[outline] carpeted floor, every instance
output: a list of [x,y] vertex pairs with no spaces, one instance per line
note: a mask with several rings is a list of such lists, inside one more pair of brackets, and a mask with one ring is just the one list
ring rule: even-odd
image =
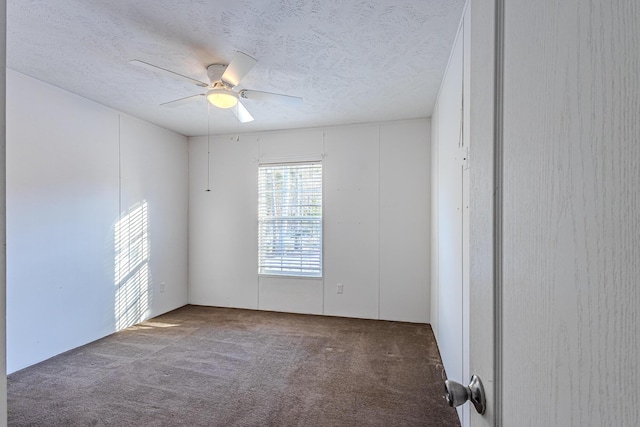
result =
[[443,397],[443,369],[432,332],[428,325],[290,314],[194,306],[186,306],[8,376],[8,420],[10,426],[369,426],[460,426],[455,410],[449,407]]

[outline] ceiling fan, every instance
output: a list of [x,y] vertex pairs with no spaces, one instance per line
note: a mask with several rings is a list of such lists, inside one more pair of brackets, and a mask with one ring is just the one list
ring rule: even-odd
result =
[[280,94],[246,89],[235,90],[240,82],[250,71],[257,62],[254,58],[237,50],[232,60],[228,65],[220,64],[212,64],[207,67],[207,74],[211,83],[206,83],[140,60],[130,60],[131,64],[189,82],[203,88],[208,88],[207,92],[163,103],[162,106],[173,106],[207,97],[207,101],[215,107],[232,110],[240,122],[245,123],[255,120],[240,101],[240,99],[245,100],[271,101],[283,103],[295,106],[302,103],[302,98]]

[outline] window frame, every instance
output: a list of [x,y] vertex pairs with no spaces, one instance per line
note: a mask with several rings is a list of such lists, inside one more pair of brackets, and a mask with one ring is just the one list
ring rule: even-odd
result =
[[[305,161],[287,161],[259,162],[257,171],[258,185],[257,207],[258,211],[258,277],[274,278],[279,277],[283,278],[322,279],[323,275],[324,214],[323,209],[323,165],[321,160],[309,160]],[[319,209],[319,221],[313,221],[314,216],[292,216],[288,215],[276,216],[265,216],[267,209],[264,205],[265,192],[263,188],[263,172],[269,168],[287,170],[287,168],[304,167],[319,167],[319,181],[316,177],[303,189],[310,190],[311,197],[319,195],[319,203],[313,204],[301,203],[297,205],[297,214],[303,206],[310,210]],[[311,223],[316,225],[309,225],[310,235],[305,237],[297,236],[293,237],[285,232],[281,234],[288,243],[297,242],[301,239],[311,241],[318,240],[311,247],[310,251],[315,251],[314,255],[307,257],[302,256],[303,247],[298,250],[300,256],[291,256],[288,261],[300,260],[300,269],[296,269],[293,265],[282,265],[283,259],[286,255],[286,250],[278,256],[269,258],[274,261],[280,258],[281,267],[273,266],[269,267],[265,258],[264,225],[269,223],[274,224],[287,221],[287,218],[294,218],[292,222],[299,221],[303,218],[309,218]],[[279,190],[275,192],[281,197],[279,201],[282,209],[283,197]],[[299,193],[299,188],[295,188],[296,200]],[[278,244],[283,244],[282,239]],[[276,203],[270,207],[273,209]],[[303,225],[306,220],[302,220]]]

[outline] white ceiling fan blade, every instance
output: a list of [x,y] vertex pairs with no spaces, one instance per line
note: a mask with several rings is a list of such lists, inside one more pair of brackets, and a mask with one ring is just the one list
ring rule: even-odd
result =
[[204,99],[205,94],[196,94],[198,95],[194,95],[167,102],[160,104],[162,106],[172,107],[181,105],[192,102],[197,100]]
[[245,123],[253,121],[254,119],[247,109],[243,106],[241,102],[236,103],[236,108],[232,108],[233,111],[236,116],[241,123]]
[[257,62],[255,59],[239,51],[237,51],[220,79],[225,83],[233,87],[237,86],[245,75],[254,67]]
[[286,104],[292,106],[297,106],[303,103],[303,98],[298,97],[259,91],[242,89],[239,93],[240,97],[246,99],[262,101],[267,102],[277,102]]
[[146,69],[166,75],[170,76],[174,78],[181,79],[201,87],[206,87],[210,86],[206,83],[180,74],[148,63],[143,61],[137,60],[130,60],[129,63]]

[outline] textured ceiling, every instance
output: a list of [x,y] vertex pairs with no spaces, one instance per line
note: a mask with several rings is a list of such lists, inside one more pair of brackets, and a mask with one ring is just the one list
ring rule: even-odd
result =
[[462,13],[464,0],[227,0],[211,1],[199,0],[7,0],[7,67],[124,112],[188,136],[207,134],[207,105],[204,100],[172,107],[162,107],[161,103],[203,92],[201,88],[129,64],[129,60],[138,59],[207,82],[206,66],[215,63],[228,63],[236,50],[257,58],[258,62],[239,87],[303,97],[305,103],[299,108],[247,99],[243,103],[255,118],[252,123],[239,124],[231,111],[211,109],[211,133],[229,133],[382,121],[430,116]]

